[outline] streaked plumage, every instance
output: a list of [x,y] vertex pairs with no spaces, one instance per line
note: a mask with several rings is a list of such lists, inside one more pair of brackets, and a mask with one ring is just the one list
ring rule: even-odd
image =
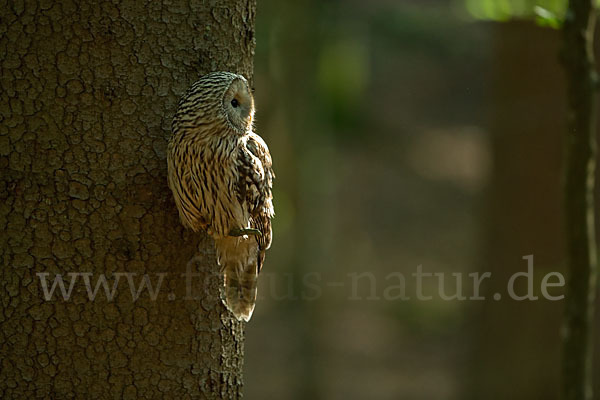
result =
[[[168,148],[168,179],[183,226],[196,231],[205,230],[214,238],[217,251],[217,260],[224,273],[224,303],[237,318],[248,321],[252,314],[256,298],[257,277],[265,258],[265,252],[271,245],[271,219],[274,214],[271,189],[274,176],[268,148],[262,138],[253,132],[254,101],[245,77],[227,72],[215,72],[204,76],[190,87],[181,100],[172,125],[172,135]],[[232,231],[247,228],[258,229],[263,235],[231,236]]]

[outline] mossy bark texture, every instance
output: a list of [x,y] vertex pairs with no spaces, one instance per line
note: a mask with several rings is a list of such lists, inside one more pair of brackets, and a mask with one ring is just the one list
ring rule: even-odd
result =
[[[165,152],[172,118],[180,94],[203,73],[215,70],[228,70],[252,77],[255,1],[211,0],[129,1],[0,1],[0,171],[0,259],[0,399],[154,399],[241,398],[243,351],[243,326],[228,315],[218,298],[218,273],[211,239],[182,230],[166,181]],[[50,289],[58,273],[63,278],[66,289],[74,288],[65,301],[58,285],[49,301],[44,295],[43,277]],[[95,296],[89,296],[103,276],[114,295],[111,300],[101,284]]]

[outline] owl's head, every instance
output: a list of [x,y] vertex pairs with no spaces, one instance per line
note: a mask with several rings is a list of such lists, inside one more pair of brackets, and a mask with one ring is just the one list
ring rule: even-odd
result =
[[226,118],[230,126],[238,133],[245,134],[251,128],[255,112],[253,95],[246,80],[243,76],[236,75],[228,87],[223,97],[222,107]]
[[254,116],[254,100],[247,81],[243,76],[229,72],[214,72],[203,76],[189,88],[180,101],[178,110],[173,120],[173,133],[179,132],[183,134],[191,133],[205,135],[218,134],[225,134],[232,131],[237,134],[244,135],[251,128]]

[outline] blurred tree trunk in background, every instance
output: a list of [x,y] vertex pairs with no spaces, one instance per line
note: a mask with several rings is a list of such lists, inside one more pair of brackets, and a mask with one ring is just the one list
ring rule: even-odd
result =
[[563,62],[566,74],[568,102],[568,121],[566,141],[565,176],[565,205],[568,271],[566,295],[563,359],[563,385],[562,400],[591,400],[593,395],[592,386],[592,332],[597,274],[597,254],[595,232],[595,208],[594,197],[596,158],[597,73],[593,50],[593,42],[597,16],[594,7],[594,0],[569,0],[567,15],[564,25]]
[[[295,333],[293,340],[294,367],[293,390],[290,397],[298,400],[309,399],[318,400],[323,398],[323,390],[320,380],[321,375],[319,358],[323,354],[318,350],[317,339],[321,327],[317,301],[307,301],[301,297],[308,272],[322,269],[327,240],[323,226],[326,222],[329,209],[323,201],[323,195],[319,191],[320,184],[327,175],[327,169],[322,158],[312,158],[316,151],[322,149],[323,140],[327,140],[327,131],[320,126],[316,127],[318,101],[315,96],[317,50],[320,44],[318,2],[305,1],[287,4],[281,17],[283,23],[294,28],[281,30],[283,49],[278,55],[281,66],[281,79],[278,86],[278,97],[285,100],[284,113],[289,124],[291,144],[294,153],[292,166],[294,179],[290,182],[281,182],[283,191],[290,193],[295,201],[294,208],[298,216],[293,222],[294,247],[291,253],[291,271],[294,298],[288,310]],[[290,57],[289,48],[294,48],[294,57]],[[314,72],[305,77],[307,71]]]
[[[165,150],[171,121],[180,94],[202,74],[214,70],[232,70],[252,78],[255,2],[182,0],[166,2],[81,2],[3,2],[0,13],[1,90],[0,95],[0,164],[3,172],[0,181],[0,212],[2,269],[0,273],[0,359],[0,397],[8,399],[45,398],[135,399],[156,398],[241,398],[243,353],[243,325],[231,319],[218,298],[219,282],[212,244],[206,235],[192,235],[181,228],[166,180]],[[49,273],[50,285],[56,274],[63,274],[68,288],[68,273],[90,272],[93,289],[100,274],[106,274],[111,287],[116,273],[137,273],[133,280],[138,288],[145,273],[156,290],[159,283],[158,273],[166,273],[155,302],[145,289],[135,302],[123,276],[113,301],[108,301],[102,289],[94,301],[90,300],[80,276],[68,301],[60,298],[58,287],[52,300],[45,302],[38,273]],[[189,259],[196,275],[193,293],[199,300],[185,301],[186,283],[182,277]]]
[[[506,289],[510,276],[517,272],[527,270],[527,263],[523,256],[534,254],[534,286],[539,296],[540,281],[550,271],[564,272],[564,241],[561,170],[563,151],[565,105],[564,74],[557,61],[560,39],[559,32],[535,27],[529,23],[512,23],[493,24],[495,41],[491,67],[491,121],[493,168],[490,186],[486,226],[488,230],[487,244],[481,264],[483,271],[492,271],[492,278],[487,282],[486,299],[474,325],[476,329],[470,378],[466,384],[470,399],[506,400],[557,399],[560,386],[560,331],[564,302],[541,299],[537,301],[516,301],[508,298]],[[523,278],[516,286],[516,293],[525,293],[528,288]],[[496,292],[503,296],[499,302],[492,298]]]

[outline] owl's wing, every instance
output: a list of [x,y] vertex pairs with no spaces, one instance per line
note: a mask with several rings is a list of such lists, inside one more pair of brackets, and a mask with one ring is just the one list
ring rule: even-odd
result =
[[190,170],[190,153],[185,145],[171,141],[168,147],[167,159],[168,169],[168,184],[173,194],[175,202],[179,212],[180,218],[184,226],[193,230],[198,231],[207,227],[207,222],[202,193],[202,188],[197,184],[197,180],[193,176],[198,172]]
[[260,249],[263,252],[270,247],[272,239],[271,219],[274,215],[274,210],[272,200],[272,183],[275,176],[272,167],[272,160],[267,146],[261,137],[252,132],[247,139],[242,164],[240,171],[240,185],[239,192],[240,200],[245,201],[249,208],[251,219],[251,227],[261,231],[262,236],[257,237]]

